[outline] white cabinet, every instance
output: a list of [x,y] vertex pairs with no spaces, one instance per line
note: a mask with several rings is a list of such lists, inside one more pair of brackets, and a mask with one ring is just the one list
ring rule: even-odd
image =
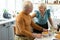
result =
[[2,29],[1,31],[2,26],[1,28],[2,25],[0,25],[0,40],[2,40],[2,36],[1,38],[2,34],[1,36],[2,32],[1,34]]
[[8,27],[8,34],[9,40],[14,40],[14,33],[12,25],[11,27]]
[[14,22],[7,22],[9,23],[1,24],[0,27],[0,40],[14,40],[14,36],[13,25],[12,27],[13,23]]
[[2,26],[1,31],[1,36],[2,34],[1,38],[3,39],[0,40],[8,40],[8,28],[6,26]]

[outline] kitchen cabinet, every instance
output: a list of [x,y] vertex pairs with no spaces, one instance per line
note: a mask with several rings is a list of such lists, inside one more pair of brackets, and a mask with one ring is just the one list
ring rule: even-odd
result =
[[2,26],[1,28],[2,25],[0,25],[0,40],[1,40],[2,36],[1,38],[2,34],[1,36],[1,30]]
[[6,23],[2,23],[2,25],[0,22],[0,40],[14,40],[14,30],[13,29],[14,21],[9,21],[7,22],[6,20]]
[[14,40],[14,33],[13,26],[9,27],[8,26],[8,30],[9,32],[8,31],[9,40]]
[[5,26],[1,26],[1,40],[8,40],[8,28]]

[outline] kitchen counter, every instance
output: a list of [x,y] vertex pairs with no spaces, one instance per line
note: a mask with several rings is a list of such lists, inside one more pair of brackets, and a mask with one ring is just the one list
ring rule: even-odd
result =
[[15,21],[15,18],[8,19],[0,18],[0,26],[2,24],[6,24],[4,23]]

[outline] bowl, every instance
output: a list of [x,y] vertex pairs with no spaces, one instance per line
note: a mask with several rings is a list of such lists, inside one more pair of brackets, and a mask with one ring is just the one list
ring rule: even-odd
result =
[[49,32],[42,32],[42,35],[45,37],[49,36]]

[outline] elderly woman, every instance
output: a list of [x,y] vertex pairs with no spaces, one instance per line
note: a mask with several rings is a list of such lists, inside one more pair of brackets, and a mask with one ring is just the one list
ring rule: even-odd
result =
[[[36,17],[38,21],[36,21],[36,24],[43,27],[43,28],[48,29],[48,21],[47,21],[48,19],[50,23],[53,28],[53,24],[52,19],[50,14],[50,10],[48,9],[46,9],[46,5],[47,4],[41,3],[38,8],[40,10],[35,10],[35,11],[32,16],[32,18]],[[35,29],[33,29],[35,33],[41,33]],[[41,32],[42,34],[42,31]]]

